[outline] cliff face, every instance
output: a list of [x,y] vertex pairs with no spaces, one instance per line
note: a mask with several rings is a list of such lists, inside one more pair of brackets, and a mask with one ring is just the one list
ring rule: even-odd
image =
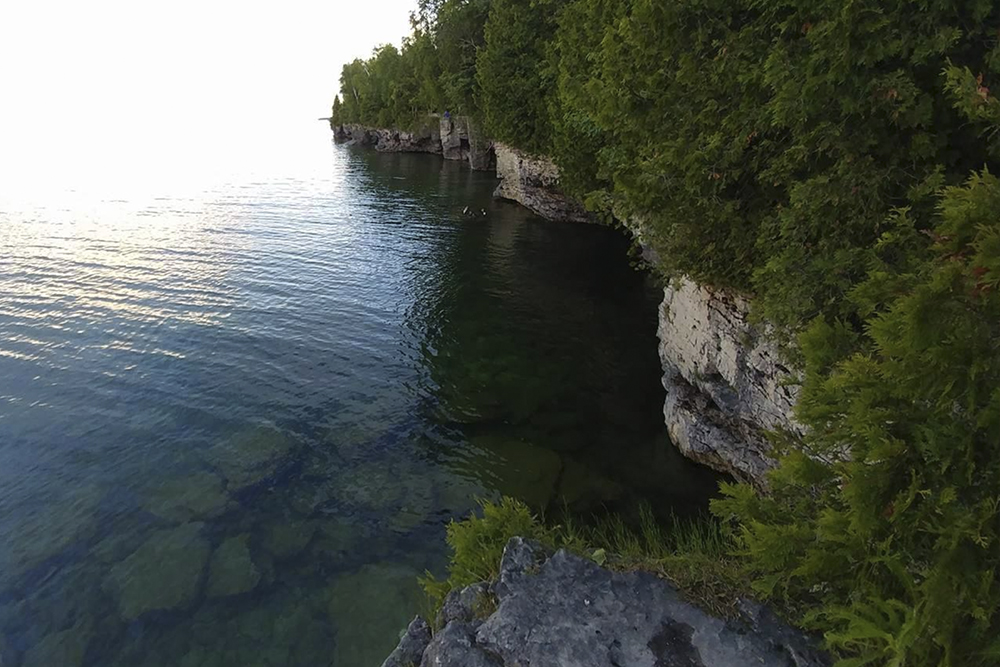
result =
[[347,124],[333,127],[335,140],[339,143],[353,144],[373,148],[380,152],[398,152],[441,154],[447,160],[467,161],[473,170],[491,171],[495,164],[493,146],[470,118],[458,116],[447,118],[432,116],[417,129],[410,131],[387,128],[375,128],[357,124]]
[[496,170],[500,182],[495,192],[495,197],[515,201],[548,220],[583,222],[595,222],[594,217],[576,200],[565,195],[559,188],[559,169],[550,159],[530,155],[504,144],[496,144]]
[[749,302],[737,296],[681,279],[666,286],[660,310],[658,332],[661,363],[664,371],[663,384],[667,393],[664,409],[665,420],[672,438],[680,450],[690,458],[745,480],[760,482],[774,463],[767,455],[768,443],[763,432],[767,430],[784,430],[801,434],[805,431],[792,415],[799,392],[793,371],[783,365],[779,351],[762,330],[748,322]]
[[419,152],[435,154],[441,154],[441,138],[440,129],[437,123],[427,123],[415,131],[402,131],[394,129],[372,128],[356,124],[347,124],[335,128],[335,137],[338,142],[360,145],[373,148],[381,152]]

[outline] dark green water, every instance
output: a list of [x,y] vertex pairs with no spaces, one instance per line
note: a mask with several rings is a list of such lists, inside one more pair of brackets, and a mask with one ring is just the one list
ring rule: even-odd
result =
[[[629,511],[645,500],[661,513],[700,511],[714,487],[714,477],[679,457],[665,437],[655,335],[658,289],[628,265],[628,241],[609,228],[543,222],[515,205],[491,201],[494,178],[427,156],[392,156],[331,146],[325,131],[290,139],[285,156],[204,189],[93,197],[76,192],[37,199],[0,194],[0,515],[0,663],[3,667],[379,665],[422,602],[415,580],[426,568],[440,573],[445,562],[444,525],[474,509],[476,497],[518,496],[542,511]],[[461,216],[466,205],[488,211],[484,219]]]

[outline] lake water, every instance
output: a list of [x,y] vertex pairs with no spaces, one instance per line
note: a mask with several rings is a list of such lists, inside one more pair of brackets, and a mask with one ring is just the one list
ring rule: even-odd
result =
[[[655,334],[658,293],[648,277],[630,268],[627,240],[610,228],[543,222],[515,205],[491,201],[494,178],[430,156],[382,155],[332,145],[328,128],[319,123],[256,152],[250,138],[241,151],[193,150],[184,169],[165,169],[152,151],[118,164],[114,175],[90,173],[80,156],[51,183],[28,179],[0,190],[0,663],[5,667],[127,667],[378,666],[423,601],[415,578],[426,569],[441,573],[446,559],[444,525],[474,509],[477,497],[518,496],[542,511],[627,510],[646,500],[660,513],[700,511],[715,483],[712,475],[679,457],[664,435]],[[488,216],[468,219],[460,212],[468,205]]]

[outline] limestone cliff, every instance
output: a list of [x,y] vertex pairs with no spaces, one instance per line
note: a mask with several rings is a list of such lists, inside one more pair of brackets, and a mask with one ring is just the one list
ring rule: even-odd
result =
[[437,154],[442,153],[440,128],[437,122],[429,122],[412,131],[403,131],[396,129],[374,128],[356,124],[345,124],[334,129],[335,139],[339,142],[369,147],[381,152],[419,152]]
[[493,170],[495,162],[493,145],[469,117],[442,117],[430,116],[417,128],[409,131],[390,128],[378,128],[355,124],[332,126],[336,142],[373,148],[380,152],[410,152],[442,155],[445,159],[467,161],[473,170],[488,171]]
[[524,206],[544,218],[557,221],[596,222],[595,218],[586,210],[580,202],[564,194],[559,188],[559,169],[549,158],[530,155],[512,147],[502,144],[495,144],[497,177],[501,180],[495,192],[495,197],[514,201]]
[[782,364],[781,354],[766,332],[748,320],[749,304],[744,298],[679,278],[666,286],[659,314],[659,352],[664,373],[663,384],[667,394],[664,409],[665,420],[672,439],[681,451],[690,458],[745,480],[760,482],[774,463],[768,456],[768,443],[763,431],[780,430],[801,434],[805,431],[792,415],[799,391],[793,371]]

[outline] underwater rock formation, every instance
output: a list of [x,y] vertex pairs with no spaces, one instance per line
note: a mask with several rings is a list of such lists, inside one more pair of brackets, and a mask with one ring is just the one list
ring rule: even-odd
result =
[[112,567],[104,585],[105,589],[117,597],[122,617],[127,620],[135,619],[147,612],[182,608],[193,602],[197,595],[211,550],[208,541],[202,534],[203,523],[192,522],[174,528],[157,531],[133,553],[124,560]]
[[253,590],[261,579],[261,574],[252,559],[248,544],[249,534],[226,539],[217,549],[212,557],[206,593],[210,597],[221,597],[242,594]]

